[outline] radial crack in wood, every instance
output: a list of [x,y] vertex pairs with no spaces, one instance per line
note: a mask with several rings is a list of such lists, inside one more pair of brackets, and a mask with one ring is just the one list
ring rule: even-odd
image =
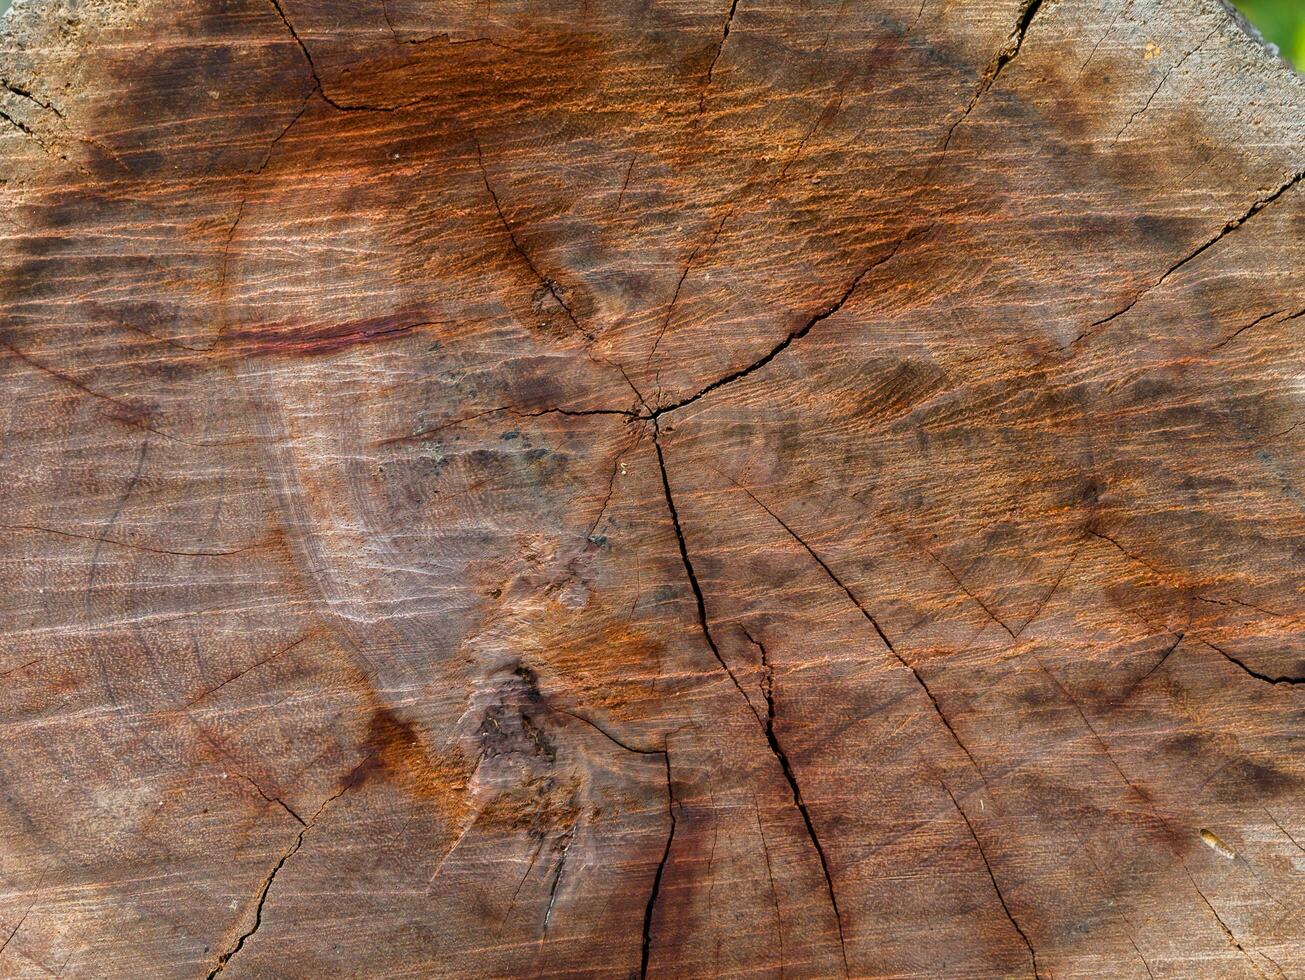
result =
[[0,641],[0,767],[0,976],[1253,977],[1305,974],[1305,856],[1305,416],[1305,86],[1217,0],[873,0],[867,3],[233,0],[21,0],[0,25]]

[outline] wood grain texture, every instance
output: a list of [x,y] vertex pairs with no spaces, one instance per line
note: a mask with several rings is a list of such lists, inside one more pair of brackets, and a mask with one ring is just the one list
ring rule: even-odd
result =
[[0,40],[0,677],[0,975],[18,977],[690,977],[1285,977],[1305,975],[1305,365],[1305,86],[1213,0],[609,0],[29,0],[8,16]]

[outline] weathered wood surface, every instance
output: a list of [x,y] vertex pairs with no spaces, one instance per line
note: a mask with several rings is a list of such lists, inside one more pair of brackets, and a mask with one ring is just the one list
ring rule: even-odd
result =
[[0,676],[0,975],[29,976],[1297,976],[1305,974],[1305,521],[1302,509],[1305,158],[1302,83],[1211,0],[874,0],[864,3],[325,0],[66,0],[21,4],[5,23],[0,61],[0,379]]

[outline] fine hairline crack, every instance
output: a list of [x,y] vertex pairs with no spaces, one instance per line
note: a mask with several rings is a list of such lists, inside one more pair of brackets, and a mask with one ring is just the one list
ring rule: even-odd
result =
[[507,218],[495,189],[491,183],[485,166],[482,147],[478,137],[473,137],[478,168],[486,191],[491,200],[498,218],[507,235],[514,250],[543,288],[563,312],[574,328],[587,340],[592,341],[594,336],[582,326],[561,292],[557,283],[543,274],[530,255],[521,244],[512,225]]
[[962,819],[975,845],[999,902],[1004,913],[1026,948],[1030,956],[1034,977],[1040,980],[1041,976],[1035,950],[1026,933],[1014,916],[998,884],[990,862],[987,857],[982,844],[969,817],[949,787],[940,781],[941,785]]
[[706,72],[699,98],[698,112],[701,114],[705,109],[707,93],[711,86],[715,68],[723,52],[724,47],[729,35],[734,17],[737,11],[739,0],[731,0],[723,25],[720,38]]

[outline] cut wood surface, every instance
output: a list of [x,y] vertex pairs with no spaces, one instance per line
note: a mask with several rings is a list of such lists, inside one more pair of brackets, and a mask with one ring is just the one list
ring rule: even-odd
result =
[[1214,0],[449,0],[21,0],[0,28],[0,972],[4,977],[1302,977],[1305,964],[1305,84]]

